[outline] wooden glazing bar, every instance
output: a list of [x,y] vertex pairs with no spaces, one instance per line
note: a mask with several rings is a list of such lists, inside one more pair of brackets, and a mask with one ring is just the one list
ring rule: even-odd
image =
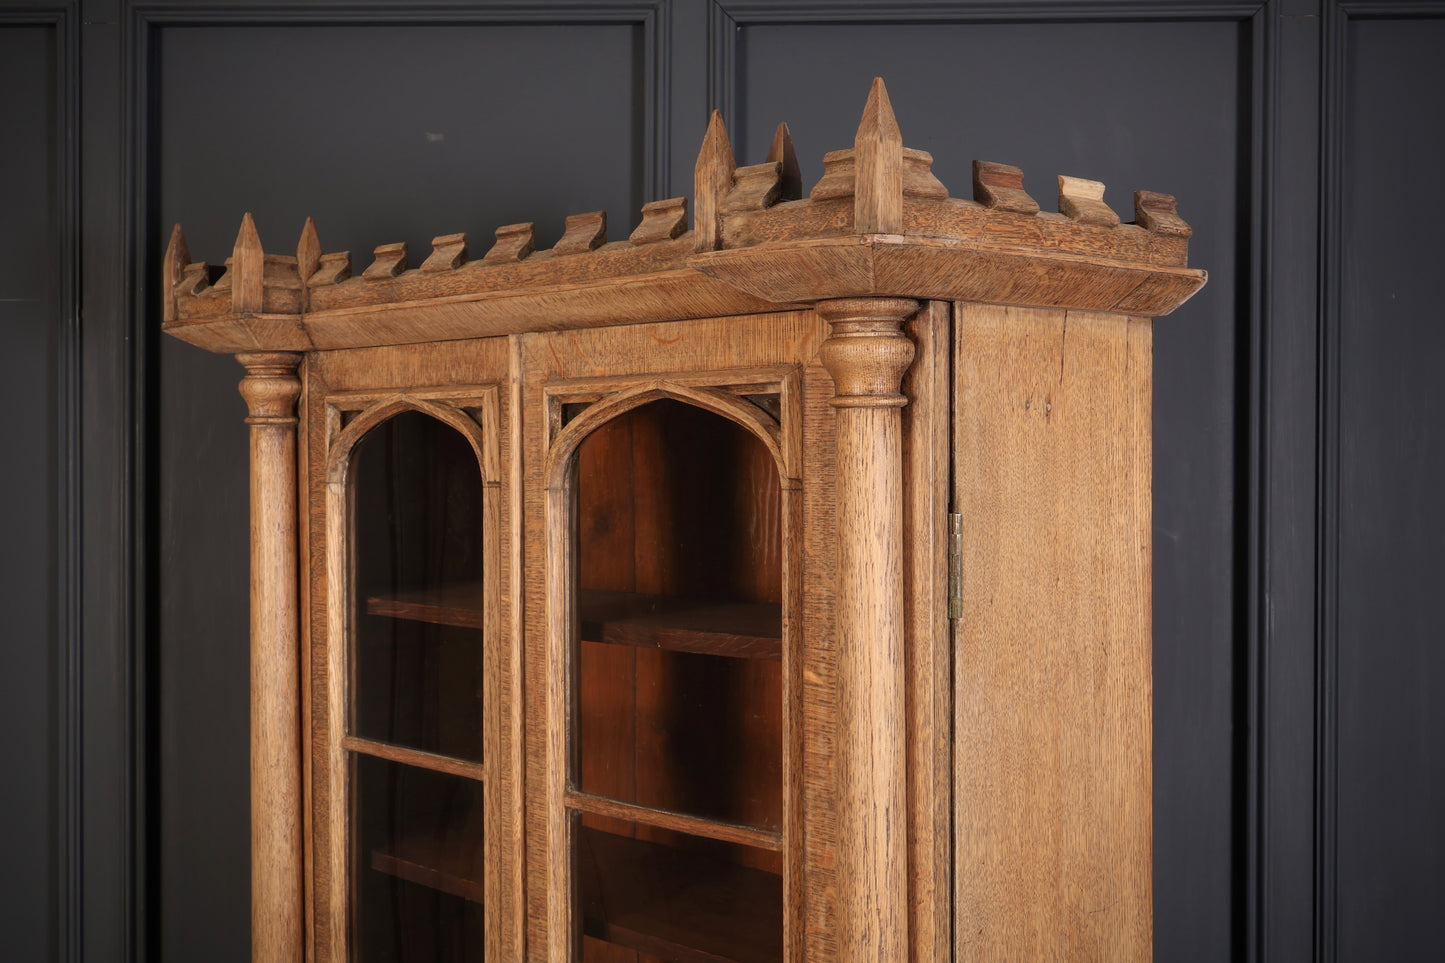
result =
[[394,762],[413,766],[441,773],[482,781],[488,778],[484,764],[416,749],[399,746],[348,735],[342,738],[342,747],[347,750]]

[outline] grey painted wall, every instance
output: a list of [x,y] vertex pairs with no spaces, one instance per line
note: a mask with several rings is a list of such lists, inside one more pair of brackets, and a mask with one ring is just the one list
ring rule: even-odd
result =
[[61,653],[57,568],[61,555],[57,483],[62,469],[58,419],[59,359],[64,327],[58,323],[62,280],[57,267],[58,236],[52,223],[59,180],[56,126],[62,122],[60,95],[56,85],[57,31],[47,24],[0,28],[0,131],[7,146],[0,154],[0,305],[0,330],[4,337],[5,375],[0,380],[0,408],[9,414],[4,456],[0,458],[0,489],[5,507],[0,513],[0,595],[3,600],[3,669],[0,673],[0,743],[4,773],[0,778],[0,825],[7,827],[3,867],[13,886],[13,898],[0,899],[0,931],[17,959],[45,959],[54,951],[56,866],[59,736],[54,708]]
[[1237,3],[727,2],[353,4],[317,0],[303,7],[87,0],[0,8],[1,162],[0,313],[13,365],[2,389],[17,419],[0,484],[8,661],[0,683],[7,774],[0,813],[17,831],[0,923],[29,959],[247,959],[246,449],[236,363],[158,337],[159,254],[171,222],[183,221],[195,256],[220,261],[249,209],[269,250],[287,250],[312,214],[328,251],[405,240],[420,254],[434,235],[531,219],[549,244],[570,212],[606,208],[615,238],[631,229],[643,200],[687,192],[708,108],[723,106],[742,163],[760,160],[775,122],[789,120],[809,184],[825,150],[849,145],[871,76],[884,75],[908,145],[933,151],[941,180],[966,197],[973,157],[1018,164],[1047,208],[1056,172],[1102,179],[1122,212],[1134,187],[1172,191],[1193,228],[1192,262],[1211,271],[1209,287],[1157,329],[1155,383],[1155,799],[1156,957],[1169,960],[1427,959],[1445,855],[1442,836],[1441,613],[1433,583],[1445,550],[1445,520],[1432,490],[1445,462],[1434,373],[1443,350],[1429,274],[1443,247],[1427,224],[1443,198],[1432,170],[1445,138],[1439,105],[1445,3]]

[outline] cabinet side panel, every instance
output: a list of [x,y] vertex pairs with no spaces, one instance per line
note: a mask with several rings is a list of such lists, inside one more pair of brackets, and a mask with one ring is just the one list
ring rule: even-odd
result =
[[1151,321],[1102,314],[962,305],[957,308],[955,374],[955,504],[963,519],[962,572],[963,617],[955,629],[956,959],[1149,959],[1152,940],[1151,865],[1150,453]]

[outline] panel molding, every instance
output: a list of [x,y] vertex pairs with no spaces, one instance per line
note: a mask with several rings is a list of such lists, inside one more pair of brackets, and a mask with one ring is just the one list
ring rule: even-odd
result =
[[501,25],[577,25],[631,23],[643,31],[643,161],[643,188],[646,200],[665,198],[670,188],[670,106],[673,0],[541,0],[535,4],[510,0],[435,0],[413,4],[370,2],[366,0],[307,0],[297,3],[250,3],[222,0],[127,0],[132,66],[130,73],[137,93],[150,94],[145,72],[153,30],[169,26],[222,25],[248,26]]
[[1317,463],[1316,572],[1316,640],[1314,726],[1315,745],[1314,920],[1314,963],[1335,963],[1339,956],[1338,901],[1339,878],[1338,855],[1339,650],[1341,481],[1342,287],[1345,223],[1344,171],[1349,118],[1347,114],[1349,64],[1348,33],[1353,21],[1393,19],[1437,19],[1445,17],[1443,0],[1324,0],[1320,106],[1323,119],[1320,150],[1321,170],[1318,391],[1316,430]]
[[739,30],[747,25],[816,24],[996,23],[1001,22],[1030,23],[1108,21],[1251,20],[1276,0],[1022,0],[904,0],[888,4],[867,0],[708,0],[708,101],[722,112],[726,121],[733,124],[736,101],[736,37]]
[[85,791],[84,642],[82,634],[85,593],[80,564],[84,518],[82,501],[81,360],[79,281],[77,273],[79,236],[78,144],[79,90],[73,73],[79,60],[79,0],[63,2],[21,4],[0,8],[0,27],[37,26],[54,30],[55,56],[53,78],[58,114],[52,147],[56,164],[52,222],[55,232],[53,254],[57,266],[54,398],[58,441],[55,462],[48,468],[58,482],[57,513],[51,537],[58,548],[55,568],[48,574],[55,588],[53,616],[57,651],[50,654],[55,680],[49,710],[57,736],[53,772],[47,787],[59,810],[53,841],[56,876],[50,897],[55,908],[52,933],[56,958],[70,963],[82,959],[84,910],[83,808],[89,798]]
[[1249,961],[1309,959],[1312,943],[1313,772],[1299,764],[1311,756],[1316,596],[1314,556],[1317,375],[1318,197],[1318,96],[1319,0],[1281,0],[1260,20],[1263,94],[1257,128],[1265,158],[1257,172],[1259,269],[1252,295],[1260,319],[1251,336],[1247,545],[1247,627],[1239,674],[1245,703],[1237,746],[1244,772],[1244,793],[1239,814],[1245,836],[1239,879],[1244,917],[1242,958]]
[[1337,959],[1338,931],[1335,912],[1337,892],[1337,793],[1338,721],[1337,710],[1339,535],[1339,443],[1340,409],[1337,387],[1340,382],[1338,322],[1339,315],[1341,244],[1339,225],[1342,207],[1343,128],[1346,13],[1338,3],[1326,0],[1322,14],[1321,113],[1321,184],[1318,343],[1317,362],[1315,572],[1316,619],[1313,726],[1314,742],[1313,956],[1314,963],[1333,963]]

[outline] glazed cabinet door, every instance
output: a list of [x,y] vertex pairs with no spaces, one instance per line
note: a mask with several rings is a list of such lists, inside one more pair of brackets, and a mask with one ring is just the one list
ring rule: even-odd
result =
[[801,600],[804,365],[816,346],[817,322],[807,313],[530,336],[523,341],[526,400],[529,596],[528,604],[529,744],[531,959],[607,963],[705,960],[756,963],[801,959],[804,843],[801,683],[803,624]]
[[520,859],[514,850],[520,807],[512,691],[516,679],[510,595],[514,582],[512,520],[509,353],[506,340],[313,354],[307,365],[305,408],[309,485],[311,788],[312,926],[318,960],[391,963],[514,960]]

